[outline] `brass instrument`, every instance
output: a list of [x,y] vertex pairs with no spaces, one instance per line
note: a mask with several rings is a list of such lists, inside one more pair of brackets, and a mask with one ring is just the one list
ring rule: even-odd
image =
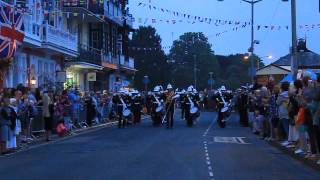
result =
[[166,104],[171,104],[174,96],[175,96],[175,93],[172,91],[170,91],[166,93]]

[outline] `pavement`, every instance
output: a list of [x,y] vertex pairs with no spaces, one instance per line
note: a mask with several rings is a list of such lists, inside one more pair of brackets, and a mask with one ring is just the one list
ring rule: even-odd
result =
[[151,119],[146,119],[142,124],[122,129],[112,126],[100,128],[74,136],[62,139],[6,156],[0,156],[0,180],[44,180],[66,180],[111,180],[115,179],[126,180],[205,180],[252,180],[271,180],[275,179],[306,180],[320,180],[320,172],[289,156],[251,133],[249,129],[240,127],[236,121],[237,117],[233,116],[226,129],[219,129],[215,122],[215,113],[203,112],[199,121],[193,128],[187,127],[185,121],[176,116],[174,129],[158,128],[152,127]]

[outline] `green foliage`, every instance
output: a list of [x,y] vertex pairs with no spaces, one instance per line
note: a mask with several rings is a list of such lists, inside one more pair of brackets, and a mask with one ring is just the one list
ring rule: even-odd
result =
[[208,87],[209,72],[213,72],[213,76],[218,76],[220,72],[220,68],[219,64],[216,59],[207,38],[201,33],[188,32],[182,35],[178,40],[174,41],[172,48],[170,51],[169,58],[172,63],[170,64],[171,74],[172,74],[171,81],[176,87],[184,88],[190,85],[194,85],[194,70],[195,64],[197,71],[197,89],[203,89]]
[[161,40],[160,36],[156,33],[156,29],[150,26],[145,27],[141,26],[133,33],[130,43],[130,47],[151,48],[157,48],[157,50],[147,51],[142,49],[138,50],[130,50],[129,55],[135,59],[135,67],[138,71],[135,76],[135,80],[134,82],[135,86],[139,89],[144,89],[144,85],[142,81],[144,76],[146,75],[150,78],[149,88],[153,87],[159,84],[166,84],[170,76],[169,71],[168,63],[167,62],[167,58],[165,54],[161,48]]
[[[194,85],[194,68],[196,63],[197,71],[197,89],[209,88],[208,81],[210,77],[209,72],[213,72],[213,77],[215,81],[214,87],[219,87],[224,84],[227,88],[233,89],[250,82],[249,70],[250,64],[249,60],[244,60],[244,55],[240,54],[225,56],[214,55],[211,45],[203,33],[188,32],[180,36],[179,39],[175,40],[168,56],[161,50],[161,39],[154,28],[150,26],[146,27],[139,27],[133,34],[132,39],[130,42],[131,47],[150,48],[157,48],[158,50],[147,51],[143,50],[137,51],[138,50],[130,51],[130,56],[135,57],[135,65],[138,70],[135,76],[135,87],[141,89],[145,88],[142,82],[144,76],[148,74],[150,81],[149,88],[153,87],[159,84],[165,85],[169,82],[178,88],[185,88],[190,85]],[[254,56],[255,61],[259,60],[259,57]],[[262,62],[259,67],[263,67]]]

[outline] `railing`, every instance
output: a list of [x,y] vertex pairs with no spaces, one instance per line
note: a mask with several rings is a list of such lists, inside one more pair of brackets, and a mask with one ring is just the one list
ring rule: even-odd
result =
[[77,35],[69,33],[68,31],[57,28],[47,24],[46,24],[44,25],[43,26],[43,36],[42,40],[46,43],[48,43],[56,45],[58,47],[62,47],[73,51],[77,51],[78,38]]
[[134,69],[134,59],[130,57],[129,56],[129,61],[126,61],[124,56],[122,54],[120,57],[120,63],[122,66]]
[[25,32],[24,32],[26,37],[30,39],[35,40],[40,42],[41,38],[41,27],[38,23],[37,25],[33,20],[32,22],[32,17],[29,15],[24,15],[24,22]]
[[78,57],[74,58],[69,58],[69,61],[74,62],[85,62],[98,65],[101,66],[102,62],[102,54],[101,50],[96,49],[92,47],[83,44],[81,45],[80,45],[78,49],[79,55]]
[[83,8],[87,9],[92,12],[95,13],[103,13],[103,6],[104,8],[103,2],[100,2],[100,0],[93,1],[89,0],[63,0],[62,2],[62,6],[65,8],[71,8],[69,7],[76,8]]
[[118,64],[118,60],[117,59],[112,57],[111,53],[108,53],[102,52],[102,62],[108,62],[106,63],[116,64],[117,65]]

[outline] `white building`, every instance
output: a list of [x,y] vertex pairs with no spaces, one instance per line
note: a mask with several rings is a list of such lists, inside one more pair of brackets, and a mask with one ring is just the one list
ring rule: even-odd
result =
[[132,29],[132,25],[129,20],[125,20],[128,14],[126,8],[127,0],[100,1],[80,0],[62,0],[60,4],[56,4],[61,1],[50,0],[44,1],[36,0],[16,1],[17,6],[27,9],[24,15],[25,37],[23,43],[14,56],[12,64],[7,73],[5,83],[5,87],[15,87],[19,84],[35,88],[40,87],[45,88],[49,86],[56,85],[57,72],[66,71],[66,82],[64,86],[75,87],[85,91],[92,90],[116,90],[115,86],[119,84],[123,86],[130,84],[131,78],[135,71],[134,66],[134,60],[128,56],[128,34]]

